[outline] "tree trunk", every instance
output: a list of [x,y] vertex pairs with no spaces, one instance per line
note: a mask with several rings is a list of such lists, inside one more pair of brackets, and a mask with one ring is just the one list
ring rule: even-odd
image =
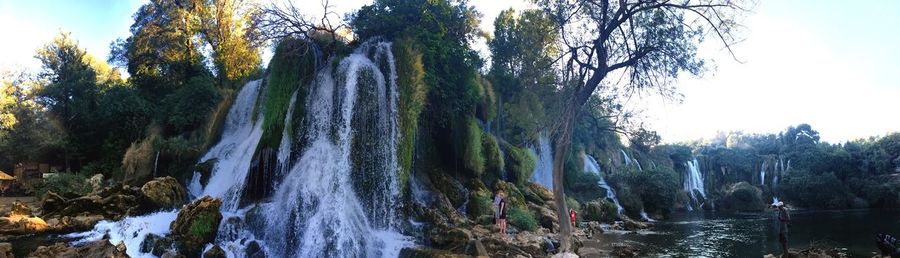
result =
[[580,109],[581,105],[569,105],[563,115],[560,126],[557,130],[557,135],[554,146],[553,169],[553,186],[554,200],[556,204],[557,210],[556,210],[560,227],[560,248],[561,252],[567,252],[571,250],[571,243],[570,241],[572,230],[570,222],[564,189],[564,161],[568,151],[573,127],[572,125],[575,120],[576,110]]

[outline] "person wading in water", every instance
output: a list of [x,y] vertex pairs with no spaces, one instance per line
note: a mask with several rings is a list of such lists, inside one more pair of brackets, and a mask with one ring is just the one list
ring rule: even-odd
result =
[[778,209],[779,233],[779,241],[781,245],[783,252],[782,257],[789,257],[788,248],[788,233],[790,225],[791,220],[790,215],[783,202],[778,202],[773,204],[773,208],[774,207]]

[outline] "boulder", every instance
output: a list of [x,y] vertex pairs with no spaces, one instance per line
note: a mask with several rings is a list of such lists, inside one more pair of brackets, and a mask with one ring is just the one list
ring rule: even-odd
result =
[[624,223],[624,229],[630,231],[635,231],[649,228],[649,224],[640,221],[634,220],[623,215],[622,220]]
[[180,207],[187,199],[187,192],[183,186],[174,178],[169,176],[156,178],[144,184],[140,189],[142,193],[155,207],[155,208],[168,209]]
[[176,246],[180,254],[193,257],[200,256],[205,245],[214,241],[218,230],[219,224],[222,219],[222,215],[219,209],[222,203],[221,199],[206,196],[184,206],[179,212],[176,218],[170,225],[170,230]]
[[541,227],[549,229],[552,232],[558,232],[559,228],[558,218],[555,212],[549,208],[545,206],[540,206],[530,203],[528,205],[530,210],[534,212],[537,215],[536,218]]
[[121,242],[115,246],[105,239],[100,240],[88,243],[82,246],[76,247],[70,246],[64,243],[59,243],[49,246],[44,246],[38,247],[35,251],[28,255],[28,257],[37,258],[69,258],[92,257],[115,258],[125,258],[129,257],[126,253],[126,249],[124,243]]
[[434,249],[423,247],[417,247],[413,248],[406,248],[402,249],[398,257],[401,258],[467,258],[471,256],[461,254],[455,254],[446,250],[442,250]]
[[458,228],[445,229],[441,228],[433,228],[430,233],[430,239],[433,247],[440,249],[455,251],[463,251],[471,238],[472,240],[472,233],[468,229]]
[[551,190],[546,188],[542,185],[529,182],[527,185],[528,188],[546,202],[552,202],[553,200],[554,196]]
[[227,257],[223,249],[218,245],[213,245],[212,247],[203,254],[203,258],[225,258]]
[[12,252],[12,245],[9,243],[0,243],[0,258],[13,258],[14,256]]
[[18,200],[14,200],[16,201],[13,201],[12,206],[8,215],[7,214],[8,217],[19,216],[24,216],[28,217],[33,215],[31,208],[26,204],[25,203]]
[[148,234],[142,242],[139,251],[145,253],[151,253],[156,256],[161,256],[165,253],[171,251],[173,246],[173,240],[169,237],[164,237],[153,234]]
[[248,244],[246,249],[245,252],[245,257],[250,258],[263,258],[267,257],[264,250],[261,247],[258,242],[254,241],[253,241]]
[[117,220],[126,216],[139,215],[145,213],[149,210],[143,199],[143,195],[139,188],[126,185],[118,185],[109,187],[85,196],[72,198],[68,198],[52,192],[48,192],[42,199],[42,216],[47,217],[62,216],[99,215],[111,220]]
[[38,233],[46,231],[49,228],[47,223],[43,219],[36,217],[14,216],[12,217],[0,217],[0,235],[7,234],[17,235]]

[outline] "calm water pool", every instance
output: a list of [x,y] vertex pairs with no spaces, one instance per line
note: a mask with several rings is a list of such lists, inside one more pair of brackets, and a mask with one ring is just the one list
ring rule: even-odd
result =
[[[780,253],[780,246],[777,241],[777,224],[773,210],[768,212],[749,214],[727,214],[711,212],[677,213],[670,220],[658,222],[651,231],[638,234],[603,234],[600,239],[606,244],[618,241],[632,241],[644,244],[643,253],[651,257],[760,257],[769,253]],[[847,249],[855,257],[871,257],[877,250],[873,240],[876,233],[884,232],[900,236],[900,210],[844,210],[842,211],[795,211],[791,213],[793,222],[790,233],[789,245],[793,248],[803,248],[815,243]]]

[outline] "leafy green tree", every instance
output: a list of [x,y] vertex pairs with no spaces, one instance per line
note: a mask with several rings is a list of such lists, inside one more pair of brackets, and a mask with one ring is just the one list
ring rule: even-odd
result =
[[[565,1],[540,0],[536,3],[550,15],[561,38],[562,81],[571,82],[571,91],[567,95],[554,130],[556,150],[554,160],[554,191],[558,217],[562,221],[567,218],[563,185],[564,163],[577,115],[587,101],[597,90],[619,92],[653,91],[669,97],[676,96],[673,83],[680,73],[699,75],[703,70],[704,61],[697,55],[696,44],[704,35],[713,35],[724,43],[727,49],[734,40],[734,33],[738,27],[735,19],[741,16],[746,9],[737,2],[727,0],[705,1],[683,1],[675,3],[668,1],[595,1],[587,0]],[[571,227],[563,222],[561,226],[561,250],[568,252]],[[610,75],[621,75],[624,80],[621,84],[606,79]]]
[[92,127],[97,119],[94,113],[97,109],[97,104],[100,88],[97,83],[97,75],[86,57],[86,51],[78,47],[76,42],[66,33],[61,33],[48,44],[39,49],[35,57],[41,61],[42,65],[41,80],[48,82],[37,93],[39,103],[46,107],[50,116],[59,123],[65,134],[65,163],[67,171],[71,168],[70,160],[72,154],[84,154],[88,151],[99,149],[96,135],[97,131]]
[[248,77],[253,74],[258,72],[261,62],[259,50],[263,43],[261,34],[253,22],[258,20],[261,13],[258,7],[243,0],[197,0],[200,8],[199,16],[202,24],[200,32],[204,39],[212,48],[212,59],[217,71],[217,75],[221,83],[226,80],[233,81]]

